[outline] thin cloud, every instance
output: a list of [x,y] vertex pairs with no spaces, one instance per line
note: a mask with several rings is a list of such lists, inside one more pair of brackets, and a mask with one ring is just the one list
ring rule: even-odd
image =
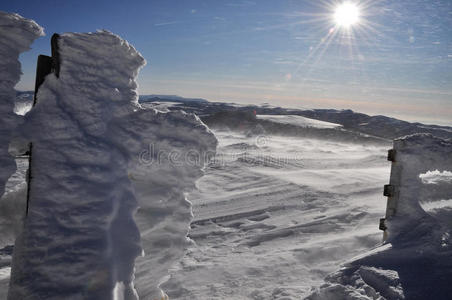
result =
[[157,23],[153,25],[155,26],[164,26],[176,24],[181,23],[178,21],[172,21],[171,22],[167,22]]
[[256,5],[256,2],[252,1],[248,1],[244,0],[244,1],[235,2],[231,3],[227,3],[225,4],[226,6],[241,7],[247,7]]

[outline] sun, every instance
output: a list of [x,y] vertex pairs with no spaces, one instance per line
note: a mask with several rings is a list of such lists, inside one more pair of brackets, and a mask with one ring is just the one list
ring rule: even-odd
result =
[[360,10],[358,6],[357,5],[350,2],[345,2],[336,7],[334,15],[334,20],[337,26],[340,27],[345,28],[349,28],[353,25],[358,23],[360,18]]

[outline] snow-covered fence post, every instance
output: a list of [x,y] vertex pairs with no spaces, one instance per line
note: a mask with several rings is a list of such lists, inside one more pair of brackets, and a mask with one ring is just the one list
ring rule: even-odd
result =
[[426,202],[436,200],[446,200],[452,198],[452,192],[450,184],[438,182],[435,186],[425,184],[422,179],[422,175],[428,172],[448,172],[452,171],[452,141],[435,137],[429,134],[416,134],[394,140],[393,149],[389,150],[388,155],[388,160],[392,161],[390,180],[389,184],[384,186],[384,195],[388,197],[387,202],[387,206],[385,219],[380,219],[380,229],[387,231],[391,240],[400,234],[405,234],[409,233],[409,229],[415,227],[423,222],[425,218],[431,218],[421,206],[421,202]]
[[0,197],[3,195],[6,182],[16,169],[16,165],[14,159],[8,152],[10,142],[13,137],[15,129],[21,121],[21,117],[15,114],[14,111],[16,92],[14,88],[20,78],[21,72],[21,68],[19,60],[19,55],[28,49],[34,40],[43,34],[42,28],[33,21],[24,18],[18,15],[0,11],[0,167]]
[[[215,152],[216,138],[196,115],[179,112],[162,113],[152,109],[144,109],[138,102],[136,78],[145,60],[134,48],[121,38],[107,31],[93,33],[63,33],[58,40],[60,70],[47,75],[37,94],[37,103],[26,116],[24,125],[20,128],[22,136],[33,143],[33,165],[28,216],[25,220],[23,230],[15,243],[8,299],[93,299],[100,300],[123,299],[160,299],[163,294],[159,289],[159,285],[173,263],[180,258],[187,243],[187,233],[192,216],[190,204],[184,194],[194,188],[205,164],[204,154]],[[156,160],[150,147],[156,150],[157,158],[166,153],[167,160]],[[200,159],[192,160],[187,154],[196,154]]]
[[[37,60],[37,64],[35,84],[34,97],[32,106],[36,106],[38,92],[40,87],[44,81],[46,76],[53,72],[54,72],[57,77],[59,76],[59,66],[58,43],[59,34],[54,34],[51,39],[51,49],[52,55],[51,57],[44,55],[39,55]],[[29,168],[27,174],[27,189],[26,210],[25,214],[28,215],[28,211],[31,191],[31,185],[33,165],[32,156],[33,150],[33,146],[31,142],[29,145]]]

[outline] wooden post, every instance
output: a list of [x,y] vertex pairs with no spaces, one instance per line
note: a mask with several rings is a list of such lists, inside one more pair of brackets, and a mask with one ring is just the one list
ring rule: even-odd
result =
[[[393,149],[388,151],[388,160],[392,162],[391,167],[391,172],[389,184],[384,186],[384,194],[387,198],[386,216],[380,220],[380,229],[386,232],[388,226],[392,234],[397,234],[404,225],[412,221],[421,219],[426,213],[421,206],[420,201],[431,201],[445,199],[450,195],[450,189],[440,184],[429,185],[422,182],[420,175],[430,171],[443,171],[452,169],[452,144],[450,140],[446,140],[427,134],[414,134],[394,140]],[[392,220],[390,224],[387,221]]]
[[[33,102],[33,106],[35,106],[37,102],[37,96],[39,88],[43,83],[47,75],[53,72],[59,78],[60,62],[58,50],[58,42],[59,36],[58,34],[54,34],[51,39],[51,45],[52,57],[44,55],[38,55],[36,74],[34,96]],[[28,215],[30,198],[31,191],[32,171],[33,164],[32,160],[32,156],[33,146],[30,142],[29,149],[29,168],[27,172],[27,189],[26,212],[26,216]]]

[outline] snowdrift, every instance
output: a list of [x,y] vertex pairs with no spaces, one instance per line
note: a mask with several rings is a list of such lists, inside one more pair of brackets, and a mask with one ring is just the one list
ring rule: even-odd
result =
[[452,243],[450,237],[452,225],[452,187],[452,158],[451,153],[452,141],[440,139],[429,134],[418,134],[401,138],[394,141],[395,156],[392,166],[390,183],[393,190],[389,195],[386,218],[387,238],[384,244],[368,253],[349,262],[339,271],[326,278],[327,283],[306,299],[449,299],[452,292],[450,281],[452,277]]
[[333,123],[326,122],[308,118],[296,115],[257,115],[256,118],[261,119],[268,120],[273,122],[285,124],[289,124],[301,127],[305,127],[326,128],[332,128],[341,127],[341,125]]
[[143,109],[138,103],[136,77],[145,60],[134,48],[121,38],[107,31],[94,33],[80,34],[69,33],[61,35],[58,42],[61,65],[58,78],[53,72],[47,76],[37,95],[37,104],[25,117],[19,133],[33,143],[31,190],[29,208],[22,233],[16,240],[8,299],[161,299],[162,293],[158,287],[170,266],[182,253],[187,241],[186,236],[191,218],[191,207],[184,194],[193,189],[210,154],[215,153],[216,138],[196,116],[182,112],[166,113]]

